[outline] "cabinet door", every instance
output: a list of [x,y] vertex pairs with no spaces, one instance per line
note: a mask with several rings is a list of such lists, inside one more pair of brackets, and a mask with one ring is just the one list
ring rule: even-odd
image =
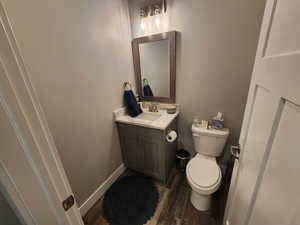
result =
[[126,166],[129,168],[137,170],[142,170],[143,166],[144,155],[143,154],[143,149],[141,145],[140,144],[139,138],[137,137],[124,136],[123,139],[123,147],[122,145],[123,150],[123,154]]
[[162,157],[162,151],[160,151],[161,144],[160,141],[147,138],[141,138],[141,146],[143,150],[144,154],[144,159],[143,172],[149,175],[159,179],[162,180],[163,178],[162,167],[161,163]]

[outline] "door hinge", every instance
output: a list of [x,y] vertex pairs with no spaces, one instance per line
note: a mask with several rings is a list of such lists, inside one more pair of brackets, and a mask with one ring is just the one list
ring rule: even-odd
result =
[[239,145],[231,146],[230,151],[231,149],[231,154],[235,159],[239,159],[240,155],[240,145],[238,144]]
[[65,211],[67,211],[74,205],[75,201],[74,197],[72,196],[74,195],[70,195],[69,197],[62,202],[63,207]]

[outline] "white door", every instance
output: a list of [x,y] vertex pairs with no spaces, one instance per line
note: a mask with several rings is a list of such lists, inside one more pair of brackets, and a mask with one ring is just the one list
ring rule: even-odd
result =
[[300,153],[299,149],[300,143],[300,27],[300,0],[267,0],[266,6],[254,68],[240,139],[241,153],[236,181],[231,184],[231,196],[228,202],[226,224],[239,225],[300,225]]
[[[0,1],[0,186],[5,189],[13,203],[16,210],[23,224],[32,225],[83,225],[79,210],[76,203],[65,212],[62,202],[68,197],[73,195],[51,136],[44,116],[38,101],[35,95],[21,58],[6,16]],[[0,221],[1,224],[5,224],[5,221]]]

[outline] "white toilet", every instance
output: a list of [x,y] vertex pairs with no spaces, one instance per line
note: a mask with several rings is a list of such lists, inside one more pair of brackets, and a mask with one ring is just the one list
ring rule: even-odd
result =
[[201,211],[207,211],[210,207],[212,194],[217,191],[221,183],[222,174],[220,169],[216,161],[216,157],[221,155],[222,152],[229,134],[229,129],[225,128],[221,130],[211,129],[207,129],[203,127],[198,127],[192,124],[192,130],[195,149],[197,153],[196,156],[191,159],[187,165],[186,172],[187,179],[192,189],[190,198],[192,203],[195,208]]

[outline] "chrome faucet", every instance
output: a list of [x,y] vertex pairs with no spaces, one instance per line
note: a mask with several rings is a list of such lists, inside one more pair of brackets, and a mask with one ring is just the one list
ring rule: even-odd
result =
[[148,107],[149,112],[158,112],[158,104],[156,103],[150,103]]

